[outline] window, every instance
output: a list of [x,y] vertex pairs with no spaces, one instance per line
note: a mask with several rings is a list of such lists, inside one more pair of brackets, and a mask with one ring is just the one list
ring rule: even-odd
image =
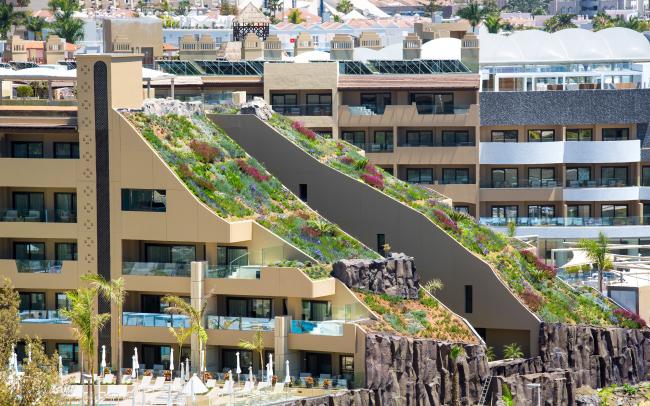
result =
[[555,179],[555,168],[528,168],[528,179],[529,187],[554,187],[558,184]]
[[461,213],[465,214],[470,215],[470,210],[469,206],[461,205],[455,205],[454,208],[455,211]]
[[145,244],[145,262],[164,263],[179,263],[186,264],[196,260],[196,253],[195,246],[191,245],[172,245],[150,244]]
[[314,321],[320,321],[331,320],[331,303],[327,301],[302,300],[303,308],[303,320]]
[[227,316],[232,317],[244,317],[259,318],[272,319],[272,303],[271,299],[241,298],[228,297],[226,302],[227,308]]
[[492,180],[492,188],[501,188],[518,187],[518,170],[515,168],[496,168],[491,170]]
[[39,292],[19,292],[20,302],[20,308],[19,308],[21,312],[32,311],[45,311],[45,293]]
[[584,187],[592,185],[591,179],[591,169],[588,167],[577,167],[573,168],[566,168],[566,187]]
[[415,183],[432,184],[433,182],[433,169],[429,168],[409,168],[406,170],[407,176],[407,182],[411,183]]
[[518,216],[518,206],[514,205],[509,205],[505,206],[492,206],[492,217],[495,218],[516,219]]
[[307,115],[314,116],[332,116],[332,94],[307,94]]
[[528,218],[555,218],[555,207],[551,205],[528,205]]
[[469,133],[466,131],[442,131],[442,146],[466,146],[470,145],[469,137]]
[[122,211],[141,211],[164,212],[166,211],[166,190],[133,189],[122,189]]
[[55,243],[55,257],[56,261],[77,261],[77,243]]
[[237,353],[239,353],[241,369],[244,371],[247,371],[249,366],[253,366],[253,354],[251,351],[239,349],[222,349],[222,369],[232,369],[237,363]]
[[469,168],[442,168],[442,184],[470,184],[469,172]]
[[351,375],[354,374],[354,356],[348,355],[341,355],[340,358],[340,366],[341,374],[343,375],[347,374]]
[[607,204],[603,204],[601,207],[601,217],[604,219],[611,219],[612,224],[623,224],[628,216],[628,209],[627,205]]
[[43,142],[35,142],[15,141],[11,143],[11,154],[12,158],[43,158]]
[[593,129],[566,129],[566,141],[593,141]]
[[591,206],[587,204],[582,204],[578,205],[567,205],[567,217],[574,218],[587,218],[591,217]]
[[79,142],[54,142],[54,159],[79,159]]
[[56,293],[55,300],[55,302],[56,310],[60,310],[64,309],[69,310],[70,308],[70,302],[68,297],[66,293]]
[[454,114],[454,98],[452,93],[443,93],[439,94],[427,93],[412,93],[410,96],[410,102],[411,104],[415,103],[419,114]]
[[79,354],[78,344],[74,343],[57,343],[56,348],[58,353],[61,357],[65,373],[66,368],[69,373],[77,369],[78,363],[78,352]]
[[14,242],[14,259],[19,260],[27,260],[40,261],[45,260],[45,244],[41,242]]
[[274,110],[276,106],[292,106],[297,105],[297,94],[275,94],[271,96],[272,104]]
[[642,168],[642,178],[641,180],[642,184],[640,185],[645,186],[650,186],[650,167],[646,166]]
[[29,221],[36,222],[44,220],[44,193],[40,192],[13,192],[13,206],[16,211],[18,216],[24,219],[24,221]]
[[518,130],[499,130],[497,131],[491,131],[491,141],[494,142],[515,143],[518,142]]
[[465,313],[472,313],[473,311],[473,286],[471,285],[465,285]]
[[528,130],[528,142],[550,142],[555,141],[555,130]]
[[302,201],[306,202],[308,197],[307,186],[307,184],[299,184],[299,197]]
[[248,251],[247,247],[221,246],[217,246],[217,265],[224,266],[243,266],[248,265]]
[[393,150],[393,131],[374,131],[374,138],[371,150],[370,152],[383,152],[381,151],[392,152]]
[[385,256],[386,256],[385,248],[384,248],[386,243],[385,234],[377,234],[377,251],[380,255]]
[[383,169],[387,174],[394,175],[393,168],[394,167],[381,167],[382,171]]
[[429,146],[433,146],[433,135],[432,131],[422,131],[410,130],[406,132],[406,142],[404,146],[411,147]]
[[365,131],[343,131],[342,136],[343,140],[359,148],[364,149],[365,147]]
[[309,352],[305,354],[306,362],[306,372],[310,373],[314,377],[318,377],[322,374],[332,374],[332,355],[329,353],[313,353]]
[[373,111],[376,114],[383,114],[386,106],[391,104],[391,93],[375,93],[373,94],[361,94],[360,98],[361,102],[361,106]]
[[76,193],[54,193],[55,203],[55,221],[58,222],[67,222],[67,223],[76,221],[76,212],[77,206]]
[[601,181],[603,186],[623,186],[627,185],[628,173],[628,167],[601,167]]
[[602,135],[603,141],[610,141],[629,140],[629,129],[625,128],[603,128]]

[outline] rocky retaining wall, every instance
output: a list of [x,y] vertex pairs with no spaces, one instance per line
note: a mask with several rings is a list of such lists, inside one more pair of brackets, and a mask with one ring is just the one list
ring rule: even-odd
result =
[[401,296],[410,299],[418,299],[419,275],[416,270],[413,258],[401,253],[391,253],[389,257],[379,260],[342,260],[333,264],[333,276],[340,280],[351,289],[361,289],[379,293],[384,293],[396,296]]

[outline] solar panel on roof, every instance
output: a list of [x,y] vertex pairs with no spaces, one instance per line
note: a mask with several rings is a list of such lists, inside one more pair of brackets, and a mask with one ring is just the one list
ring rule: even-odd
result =
[[263,76],[263,61],[236,61],[214,60],[212,61],[196,61],[197,66],[203,70],[206,75],[244,76]]
[[192,76],[201,75],[202,73],[192,62],[188,61],[157,61],[157,67],[161,70],[166,73],[173,74],[179,76]]
[[392,61],[379,60],[366,62],[358,61],[339,61],[339,70],[341,74],[352,75],[391,74],[430,74],[453,73],[469,73],[470,71],[463,63],[457,60],[396,60]]

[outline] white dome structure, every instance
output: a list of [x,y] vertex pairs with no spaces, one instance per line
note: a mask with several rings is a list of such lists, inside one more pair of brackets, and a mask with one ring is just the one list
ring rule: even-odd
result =
[[594,32],[582,29],[567,29],[552,33],[536,30],[521,31],[508,35],[481,33],[480,64],[485,65],[552,63],[630,61],[635,62],[650,61],[650,44],[643,34],[624,28],[616,27]]
[[322,51],[314,50],[315,51],[310,51],[302,53],[294,57],[293,60],[296,63],[307,63],[311,61],[330,61],[330,53]]
[[424,43],[421,48],[421,55],[420,59],[425,60],[461,60],[461,40],[454,38],[438,38]]

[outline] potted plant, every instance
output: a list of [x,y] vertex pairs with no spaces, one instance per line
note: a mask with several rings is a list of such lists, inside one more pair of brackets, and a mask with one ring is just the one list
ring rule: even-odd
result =
[[273,385],[275,385],[276,384],[278,379],[276,375],[273,375],[271,379],[272,386]]
[[144,376],[153,376],[153,371],[151,369],[147,369],[146,371],[145,369]]
[[323,382],[322,387],[323,385],[323,389],[329,389],[329,388],[331,384],[330,380],[328,379],[324,379]]
[[108,374],[111,374],[111,372],[110,368],[106,367],[103,369],[103,373],[104,375]]
[[204,371],[203,374],[203,380],[206,381],[212,379],[213,379],[213,375],[209,372],[208,371]]
[[305,383],[307,388],[312,388],[314,384],[314,379],[310,376],[309,376],[305,378]]
[[130,375],[128,376],[132,375],[133,371],[132,368],[126,368],[124,373],[126,374],[124,375]]
[[165,376],[165,381],[171,381],[171,371],[169,370],[164,370],[163,373],[164,378]]
[[230,373],[229,372],[225,372],[224,375],[224,381],[225,381],[229,380],[230,376]]

